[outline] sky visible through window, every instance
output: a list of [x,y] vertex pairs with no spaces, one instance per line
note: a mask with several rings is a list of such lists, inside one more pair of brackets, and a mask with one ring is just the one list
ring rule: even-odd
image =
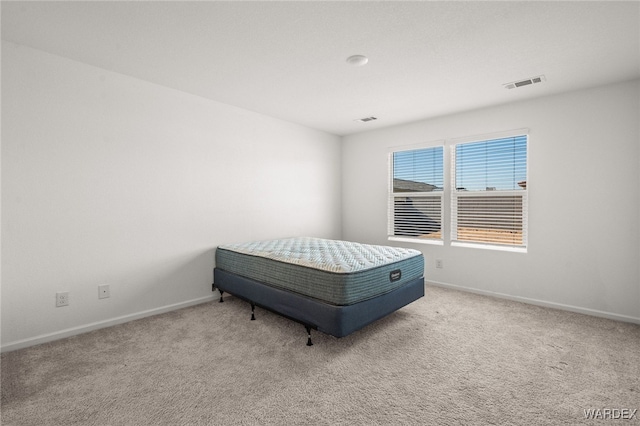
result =
[[[521,190],[527,178],[527,135],[459,144],[455,145],[455,157],[456,177],[455,188],[466,191],[507,190]],[[444,169],[443,153],[444,147],[436,147],[406,151],[400,151],[393,154],[393,178],[429,184],[434,186],[440,190],[444,187]]]
[[398,179],[429,184],[434,186],[442,191],[444,185],[443,178],[443,146],[416,150],[395,152],[393,155],[393,175],[394,179]]
[[455,163],[456,171],[456,189],[461,190],[474,191],[497,190],[515,190],[524,189],[518,184],[526,181],[527,161],[527,136],[518,136],[506,138],[460,144],[456,145],[456,159]]

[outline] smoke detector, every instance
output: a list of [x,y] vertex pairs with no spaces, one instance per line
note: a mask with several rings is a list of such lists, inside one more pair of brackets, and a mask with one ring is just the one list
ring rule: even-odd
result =
[[354,66],[362,66],[367,64],[368,63],[368,59],[366,56],[362,55],[352,55],[346,59],[347,63]]
[[546,77],[543,75],[539,75],[541,76],[538,76],[522,80],[509,83],[505,84],[503,84],[504,87],[508,89],[512,89],[533,84],[542,83],[540,82],[546,81]]

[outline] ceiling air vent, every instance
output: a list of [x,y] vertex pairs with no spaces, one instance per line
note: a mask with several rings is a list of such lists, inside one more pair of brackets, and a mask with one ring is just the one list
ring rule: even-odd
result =
[[354,121],[363,122],[363,123],[366,122],[377,120],[377,118],[372,116],[371,117],[367,117],[354,120]]
[[545,76],[543,75],[539,75],[541,76],[538,76],[523,80],[509,83],[503,85],[504,87],[508,89],[512,89],[528,85],[540,83],[546,80]]

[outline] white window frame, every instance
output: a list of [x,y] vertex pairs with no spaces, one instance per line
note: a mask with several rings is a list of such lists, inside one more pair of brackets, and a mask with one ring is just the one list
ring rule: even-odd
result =
[[[450,159],[449,164],[450,178],[449,182],[450,194],[450,236],[451,246],[487,249],[526,253],[528,248],[528,189],[509,191],[504,190],[496,191],[461,191],[456,188],[456,146],[462,144],[486,141],[519,136],[525,136],[527,140],[526,165],[526,186],[530,188],[529,175],[529,166],[530,138],[528,129],[521,129],[512,131],[457,139],[447,141]],[[458,240],[457,230],[458,218],[458,200],[467,197],[513,197],[522,197],[522,245],[516,245],[464,240]]]
[[[446,170],[447,164],[446,159],[446,149],[444,141],[436,141],[429,144],[423,144],[415,146],[410,146],[390,148],[388,154],[388,192],[389,196],[388,201],[388,227],[387,232],[389,241],[395,241],[425,244],[444,245],[445,217],[445,206],[444,197],[446,185]],[[407,198],[407,192],[394,192],[394,153],[418,150],[423,150],[442,147],[443,157],[443,187],[441,191],[418,192],[410,192],[412,198],[435,198],[439,200],[440,208],[440,215],[437,219],[440,224],[440,238],[426,238],[403,236],[395,235],[396,222],[395,217],[395,199]]]
[[[528,234],[528,189],[531,185],[529,174],[529,160],[531,149],[531,137],[527,128],[515,130],[437,141],[427,144],[399,147],[389,147],[388,155],[388,240],[424,244],[444,245],[445,242],[453,247],[460,247],[526,253],[529,247]],[[437,196],[440,200],[440,227],[441,237],[437,239],[427,239],[403,236],[395,236],[394,207],[394,200],[399,197],[407,197],[407,192],[393,193],[393,154],[397,152],[432,148],[443,145],[443,190],[430,192],[411,192],[414,197],[430,197]],[[456,190],[455,147],[459,144],[485,141],[513,137],[515,136],[526,136],[527,140],[526,163],[526,173],[527,189],[523,191],[473,191],[465,192]],[[522,245],[515,245],[484,242],[457,240],[457,206],[458,198],[474,196],[515,196],[522,197]]]

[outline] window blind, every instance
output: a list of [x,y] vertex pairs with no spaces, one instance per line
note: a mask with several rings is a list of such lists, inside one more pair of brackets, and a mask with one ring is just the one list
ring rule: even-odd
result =
[[518,247],[527,247],[527,134],[504,138],[465,143],[459,143],[452,146],[451,159],[452,182],[455,182],[451,200],[451,241],[506,245]]
[[428,148],[393,152],[390,156],[390,186],[389,191],[388,236],[393,237],[401,237],[416,238],[428,240],[442,240],[441,226],[442,220],[442,200],[444,176],[444,150],[442,146]]

